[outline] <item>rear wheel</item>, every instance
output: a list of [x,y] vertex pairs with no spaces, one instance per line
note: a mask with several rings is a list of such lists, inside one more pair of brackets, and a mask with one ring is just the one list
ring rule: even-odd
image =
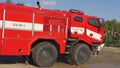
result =
[[90,49],[87,45],[82,43],[79,43],[75,45],[71,53],[71,58],[72,62],[76,65],[79,65],[85,63],[87,60],[88,62],[88,60],[90,57],[91,53]]
[[48,42],[42,42],[38,44],[32,49],[32,59],[34,64],[39,67],[47,67],[52,66],[55,62],[57,58],[58,54],[56,47],[52,44]]

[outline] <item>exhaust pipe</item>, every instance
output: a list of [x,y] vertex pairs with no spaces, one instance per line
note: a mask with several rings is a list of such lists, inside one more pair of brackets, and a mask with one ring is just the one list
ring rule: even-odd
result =
[[38,9],[42,10],[41,9],[40,2],[38,0],[37,3]]

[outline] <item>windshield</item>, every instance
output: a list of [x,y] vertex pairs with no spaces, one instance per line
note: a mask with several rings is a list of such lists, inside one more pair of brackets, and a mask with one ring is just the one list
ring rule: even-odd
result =
[[99,20],[93,18],[89,18],[88,22],[89,20],[89,24],[90,24],[96,27],[100,27],[100,25]]

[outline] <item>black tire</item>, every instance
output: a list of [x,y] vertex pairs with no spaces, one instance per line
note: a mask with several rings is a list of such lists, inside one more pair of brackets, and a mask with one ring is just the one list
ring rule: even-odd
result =
[[74,65],[73,64],[73,62],[71,60],[71,56],[69,55],[62,55],[61,58],[62,61],[68,64]]
[[50,67],[51,66],[56,62],[58,54],[56,47],[52,44],[48,42],[42,42],[38,44],[33,48],[32,53],[32,59],[34,64],[39,67]]
[[82,43],[79,43],[75,45],[71,53],[71,58],[72,62],[76,65],[79,65],[84,63],[87,62],[91,55],[91,53],[90,49],[87,45]]
[[29,63],[32,63],[33,62],[32,58],[32,54],[31,53],[29,57],[28,55],[28,59]]

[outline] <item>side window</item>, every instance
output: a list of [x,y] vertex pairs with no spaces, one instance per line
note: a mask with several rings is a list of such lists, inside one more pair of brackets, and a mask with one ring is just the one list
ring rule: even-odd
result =
[[83,18],[78,16],[75,16],[74,19],[75,21],[82,22],[83,20]]
[[97,27],[100,27],[100,24],[98,20],[90,18],[88,21],[89,23],[90,24]]

